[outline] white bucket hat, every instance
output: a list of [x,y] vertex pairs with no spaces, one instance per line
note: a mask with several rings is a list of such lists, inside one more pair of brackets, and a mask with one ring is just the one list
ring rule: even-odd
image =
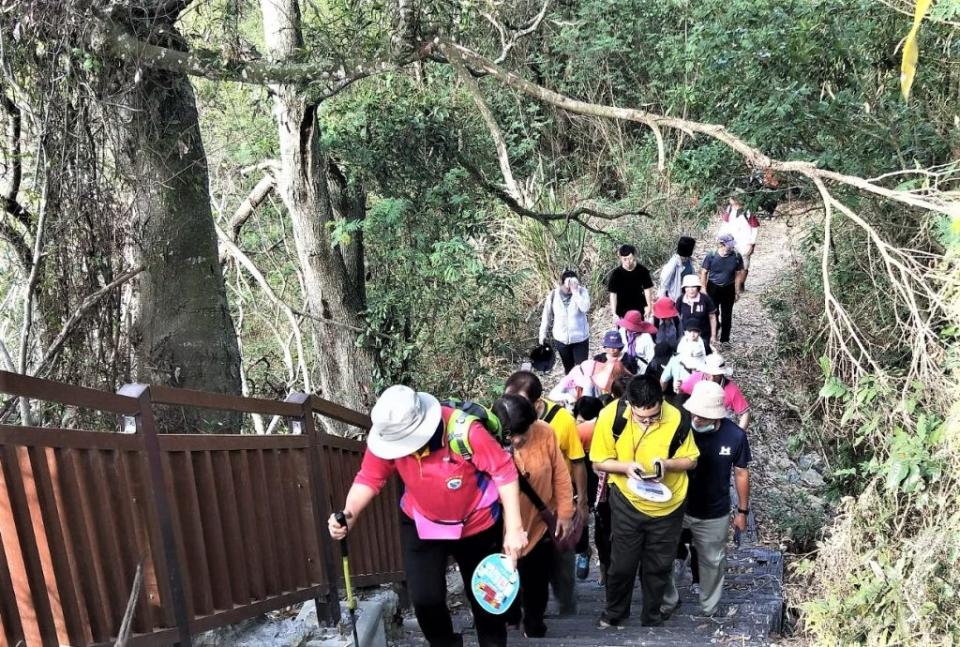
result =
[[718,353],[709,354],[699,367],[699,371],[705,374],[714,376],[721,375],[729,377],[733,373],[732,369],[725,365],[725,361],[722,355]]
[[694,385],[691,396],[683,405],[686,410],[699,417],[712,420],[723,419],[727,417],[727,410],[724,401],[724,389],[717,383],[710,381],[701,381]]
[[440,422],[442,412],[440,403],[435,397],[427,393],[415,391],[409,387],[401,385],[395,385],[386,389],[381,395],[372,409],[370,414],[372,425],[367,440],[368,447],[374,455],[387,460],[399,458],[410,454],[424,446],[434,434]]
[[705,352],[701,344],[696,345],[689,343],[681,346],[681,350],[678,354],[681,365],[688,370],[697,370],[703,363],[705,356]]
[[683,277],[681,286],[682,288],[693,287],[697,287],[702,289],[702,285],[699,277],[695,274],[689,274]]

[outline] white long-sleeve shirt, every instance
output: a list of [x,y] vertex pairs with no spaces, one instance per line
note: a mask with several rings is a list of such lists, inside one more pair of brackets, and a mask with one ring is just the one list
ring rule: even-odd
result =
[[586,316],[589,311],[591,303],[589,294],[586,288],[581,286],[576,290],[572,292],[569,302],[565,305],[561,297],[559,288],[551,291],[545,300],[539,333],[539,339],[541,344],[546,338],[552,315],[553,321],[551,335],[554,340],[566,344],[573,344],[589,339],[589,324]]
[[668,296],[673,301],[680,297],[682,293],[681,283],[685,271],[691,274],[697,274],[691,259],[684,262],[678,254],[674,254],[663,267],[660,271],[660,277],[658,291],[658,296]]

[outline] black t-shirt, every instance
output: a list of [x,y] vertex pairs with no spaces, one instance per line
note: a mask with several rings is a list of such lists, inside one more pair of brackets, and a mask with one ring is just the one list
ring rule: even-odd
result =
[[619,317],[623,317],[625,313],[631,310],[637,310],[642,313],[648,304],[643,290],[653,288],[653,283],[649,271],[642,265],[638,263],[632,271],[627,271],[621,266],[614,269],[611,273],[608,280],[608,291],[617,295],[617,302],[616,313]]
[[735,280],[737,272],[744,270],[742,257],[738,252],[731,250],[725,257],[716,252],[710,252],[704,259],[701,267],[707,271],[707,277],[709,282],[719,286],[724,286],[733,284]]
[[686,514],[698,519],[715,519],[729,514],[731,506],[730,491],[730,476],[733,467],[747,468],[751,458],[747,436],[743,429],[728,419],[724,419],[717,431],[706,433],[692,432],[700,453],[696,468],[688,473],[690,480],[688,490]]
[[706,293],[701,292],[698,302],[692,306],[684,301],[683,297],[678,298],[676,302],[677,309],[680,314],[681,324],[681,332],[685,331],[688,323],[695,322],[698,326],[702,337],[709,338],[711,334],[709,314],[716,312],[717,308],[712,299]]

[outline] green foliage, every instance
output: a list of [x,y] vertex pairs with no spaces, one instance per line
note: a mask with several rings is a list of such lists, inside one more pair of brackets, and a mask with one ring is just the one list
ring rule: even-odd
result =
[[[859,175],[914,164],[927,165],[948,157],[950,141],[956,146],[960,133],[948,127],[957,98],[957,86],[942,81],[950,63],[930,57],[919,72],[918,93],[911,105],[903,104],[898,93],[899,68],[893,45],[902,38],[903,22],[899,14],[872,0],[796,2],[737,0],[717,4],[682,0],[654,3],[631,0],[596,0],[574,4],[548,41],[550,47],[536,60],[551,86],[570,95],[604,103],[647,107],[655,111],[725,125],[729,130],[777,158],[815,160],[820,166]],[[736,154],[721,144],[704,138],[686,141],[671,162],[671,178],[703,193],[730,185],[749,172]],[[943,25],[929,24],[927,37],[940,39],[947,51],[956,52],[957,45]]]
[[771,522],[779,535],[789,541],[794,551],[801,554],[809,551],[821,535],[826,522],[825,515],[821,507],[814,504],[809,495],[800,489],[787,496],[773,497],[767,513]]
[[379,387],[398,382],[413,382],[419,388],[446,396],[492,397],[496,383],[510,370],[496,360],[508,351],[509,328],[517,326],[512,289],[514,278],[483,263],[475,242],[461,234],[442,239],[410,234],[429,217],[405,200],[391,199],[375,202],[364,224],[365,236],[378,242],[371,254],[370,267],[376,279],[371,281],[367,317],[369,325],[367,340],[379,350],[380,366],[377,382]]

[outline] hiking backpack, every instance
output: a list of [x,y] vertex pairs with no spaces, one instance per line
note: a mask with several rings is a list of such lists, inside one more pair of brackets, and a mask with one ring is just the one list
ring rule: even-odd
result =
[[466,460],[472,460],[473,451],[469,441],[469,429],[474,421],[480,422],[488,432],[502,445],[504,444],[503,429],[501,421],[490,409],[470,400],[449,399],[441,401],[441,405],[453,408],[455,410],[447,422],[446,429],[448,447]]

